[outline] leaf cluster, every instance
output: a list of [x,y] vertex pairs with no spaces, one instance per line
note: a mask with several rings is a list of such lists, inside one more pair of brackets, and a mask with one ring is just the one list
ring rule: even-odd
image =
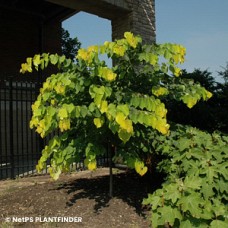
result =
[[[167,118],[167,110],[161,98],[169,95],[184,102],[190,109],[199,99],[206,100],[211,97],[211,93],[199,85],[182,81],[180,78],[181,70],[177,65],[184,62],[185,50],[183,46],[175,44],[161,44],[143,45],[141,37],[135,36],[129,32],[125,32],[124,38],[98,46],[91,46],[86,49],[79,49],[75,61],[59,55],[46,53],[27,58],[20,68],[22,73],[43,69],[51,65],[58,66],[59,72],[50,76],[43,84],[38,97],[32,107],[33,115],[29,126],[34,129],[44,138],[50,133],[60,129],[61,134],[55,136],[55,140],[50,142],[43,151],[37,168],[40,172],[45,166],[47,159],[51,158],[50,174],[56,179],[62,171],[68,170],[69,165],[84,154],[85,164],[92,170],[96,168],[96,155],[104,153],[108,143],[118,148],[117,154],[129,167],[134,168],[141,175],[146,174],[147,168],[141,158],[143,153],[151,153],[147,136],[148,129],[154,129],[161,134],[166,135],[170,133]],[[105,55],[114,61],[114,67],[109,67],[104,61],[100,60],[101,55]]]
[[154,227],[159,227],[168,224],[172,227],[228,227],[227,207],[228,197],[228,191],[227,187],[228,181],[228,137],[215,133],[211,134],[204,132],[192,127],[188,127],[180,125],[176,125],[169,136],[155,136],[153,143],[156,152],[164,156],[157,167],[160,171],[166,173],[167,177],[161,188],[148,196],[143,203],[151,205],[152,211],[151,221]]

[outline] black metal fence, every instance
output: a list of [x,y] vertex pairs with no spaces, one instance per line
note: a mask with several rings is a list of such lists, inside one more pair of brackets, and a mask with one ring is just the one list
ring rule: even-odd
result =
[[[41,156],[41,152],[48,139],[42,140],[37,133],[29,128],[29,123],[32,114],[31,110],[31,106],[38,95],[41,83],[33,80],[27,81],[15,77],[13,78],[0,78],[0,150],[0,179],[12,178],[34,174],[36,174],[35,167],[40,156]],[[107,155],[99,159],[98,164],[107,164],[108,157]],[[72,166],[72,169],[80,169],[84,168],[83,161]]]

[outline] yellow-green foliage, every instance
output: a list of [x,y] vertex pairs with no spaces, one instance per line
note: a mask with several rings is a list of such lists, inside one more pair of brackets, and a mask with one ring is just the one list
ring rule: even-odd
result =
[[[68,170],[71,163],[80,159],[82,155],[86,155],[85,163],[91,171],[96,168],[96,156],[105,152],[107,142],[119,147],[125,163],[136,170],[141,175],[145,174],[147,168],[140,157],[141,145],[136,138],[138,134],[143,134],[143,127],[154,129],[165,135],[169,134],[169,125],[166,118],[167,110],[161,99],[165,96],[172,96],[176,99],[181,100],[190,108],[200,99],[206,100],[211,97],[210,93],[202,87],[191,82],[180,80],[181,70],[178,65],[184,62],[185,50],[183,46],[175,44],[162,44],[142,45],[142,39],[138,37],[127,31],[122,39],[111,42],[106,41],[102,46],[91,46],[86,49],[80,49],[74,62],[60,55],[44,53],[27,58],[26,62],[21,65],[21,73],[45,69],[50,64],[58,66],[59,72],[48,77],[40,90],[40,94],[32,107],[33,115],[29,126],[34,129],[43,137],[58,129],[63,133],[59,136],[55,136],[45,148],[37,166],[38,171],[44,170],[47,159],[51,158],[50,172],[54,179],[57,179],[60,173]],[[104,55],[114,60],[115,66],[111,67],[99,58]],[[128,151],[129,145],[134,145],[134,151]]]

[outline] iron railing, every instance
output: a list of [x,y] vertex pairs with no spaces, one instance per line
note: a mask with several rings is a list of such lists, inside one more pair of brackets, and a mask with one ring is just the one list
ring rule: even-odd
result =
[[[34,174],[36,174],[36,170],[35,167],[40,156],[41,156],[41,152],[48,139],[43,140],[35,131],[29,128],[29,123],[32,115],[31,108],[32,103],[34,102],[39,92],[42,83],[34,80],[29,81],[14,77],[15,78],[0,78],[0,150],[0,179],[12,178]],[[106,165],[109,157],[106,155],[98,159],[98,164],[102,165]],[[83,161],[72,166],[72,169],[84,169]]]

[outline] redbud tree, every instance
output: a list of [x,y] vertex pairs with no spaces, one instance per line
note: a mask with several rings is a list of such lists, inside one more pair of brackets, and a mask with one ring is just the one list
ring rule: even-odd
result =
[[[141,37],[135,36],[130,32],[126,32],[123,39],[116,40],[112,42],[106,42],[102,45],[92,46],[79,50],[75,60],[68,59],[63,55],[44,53],[27,58],[26,62],[21,65],[21,73],[42,70],[50,65],[55,65],[58,69],[58,73],[50,75],[43,84],[37,99],[32,106],[33,114],[30,123],[30,128],[35,128],[41,137],[45,137],[50,133],[59,129],[62,134],[55,134],[43,150],[36,168],[41,172],[46,166],[46,162],[50,158],[50,175],[56,180],[62,172],[68,171],[71,164],[85,157],[84,163],[90,171],[97,168],[96,157],[105,153],[109,143],[117,148],[114,158],[130,167],[135,169],[140,175],[144,175],[148,169],[142,158],[145,153],[151,153],[149,146],[148,131],[153,130],[162,135],[170,135],[170,126],[167,120],[167,110],[162,98],[169,96],[184,103],[191,109],[200,99],[206,100],[213,95],[201,86],[190,81],[181,80],[181,70],[178,66],[184,62],[186,50],[183,46],[171,43],[143,45]],[[101,60],[103,55],[113,60],[114,66],[109,66],[105,61]]]

